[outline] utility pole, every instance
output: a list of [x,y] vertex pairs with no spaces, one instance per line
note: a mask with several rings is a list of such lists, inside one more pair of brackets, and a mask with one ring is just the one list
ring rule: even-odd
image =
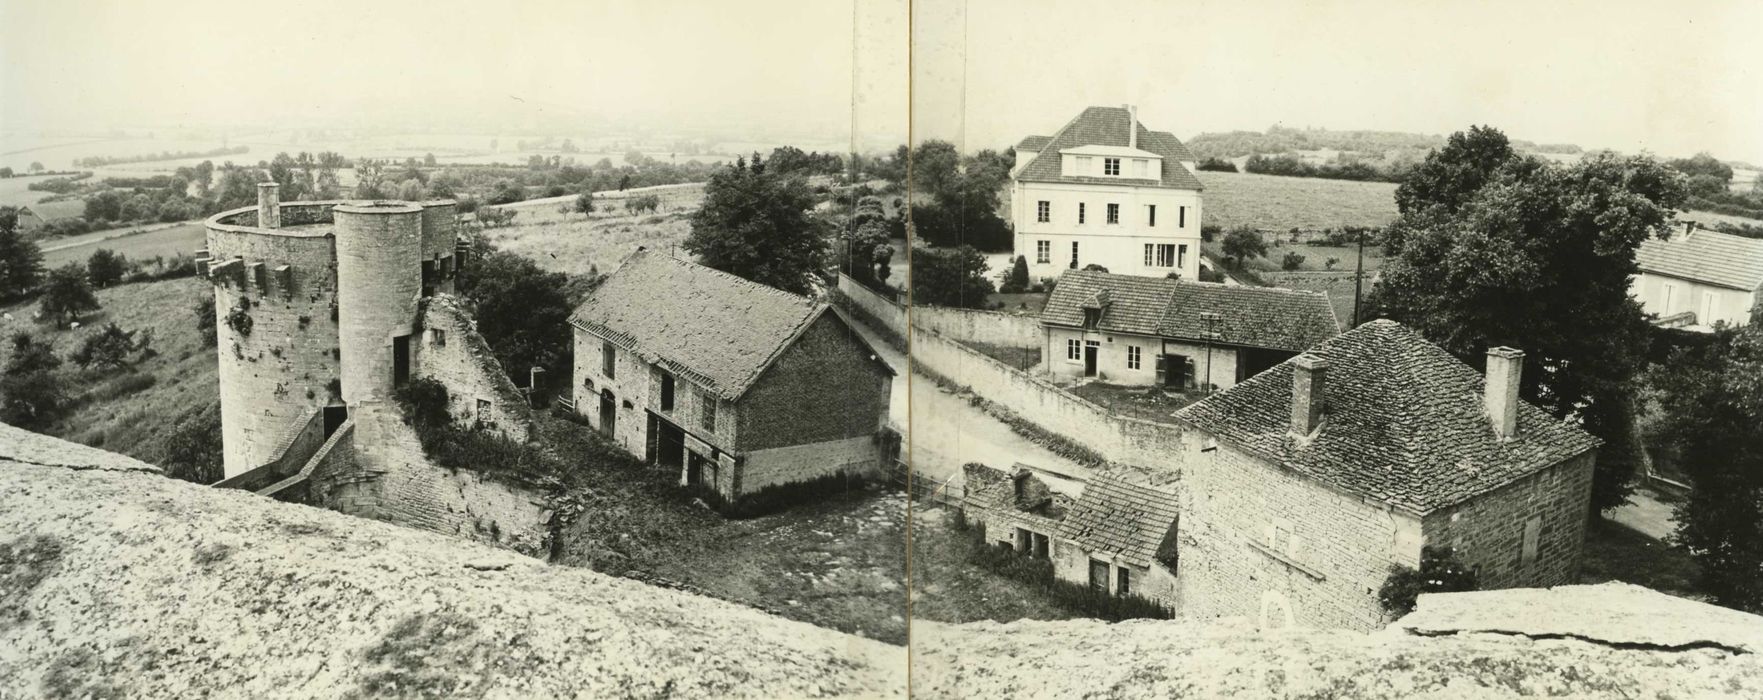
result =
[[1211,381],[1213,342],[1221,338],[1220,334],[1216,332],[1217,324],[1222,320],[1222,316],[1215,312],[1202,312],[1199,317],[1206,323],[1207,329],[1205,336],[1207,353],[1206,362],[1206,372],[1205,391],[1209,396],[1212,392],[1213,385]]
[[1364,240],[1365,232],[1362,228],[1357,235],[1358,243],[1358,256],[1355,272],[1355,290],[1352,320],[1352,324],[1349,329],[1359,326],[1363,264]]

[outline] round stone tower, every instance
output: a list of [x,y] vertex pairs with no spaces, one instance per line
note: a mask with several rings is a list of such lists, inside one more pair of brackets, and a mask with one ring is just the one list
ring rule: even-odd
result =
[[423,286],[421,262],[424,248],[424,206],[409,202],[349,202],[333,208],[338,296],[338,332],[343,400],[350,405],[388,400],[395,387],[411,375],[414,348],[412,337]]
[[225,476],[232,477],[276,460],[289,440],[307,426],[322,407],[341,402],[335,391],[340,366],[336,355],[337,327],[333,310],[337,292],[329,211],[334,202],[280,203],[274,183],[259,186],[259,205],[226,211],[208,218],[204,268],[212,285],[215,303],[219,386]]
[[456,203],[454,199],[423,201],[422,246],[421,261],[424,289],[428,292],[453,292],[455,275],[457,271],[454,259],[457,238],[456,223]]

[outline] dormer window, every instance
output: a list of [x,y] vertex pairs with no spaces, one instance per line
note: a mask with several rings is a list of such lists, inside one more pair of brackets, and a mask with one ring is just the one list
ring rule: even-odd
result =
[[1135,177],[1144,178],[1148,178],[1148,160],[1144,159],[1134,159],[1133,164],[1133,172]]
[[1092,174],[1093,165],[1093,161],[1092,157],[1086,156],[1077,156],[1075,159],[1075,165],[1077,173],[1081,175],[1088,175]]
[[1104,175],[1109,176],[1120,176],[1120,158],[1103,158],[1104,168]]
[[1094,329],[1099,324],[1101,309],[1097,308],[1088,308],[1083,309],[1084,317],[1083,326],[1088,329]]

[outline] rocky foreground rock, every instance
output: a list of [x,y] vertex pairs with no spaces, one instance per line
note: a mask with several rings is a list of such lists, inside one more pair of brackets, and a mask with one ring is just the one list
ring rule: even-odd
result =
[[889,697],[910,694],[922,698],[1107,697],[1504,698],[1508,697],[1763,698],[1763,619],[1620,584],[1423,596],[1417,612],[1377,634],[1312,630],[1258,631],[1238,622],[1048,622],[913,624],[911,662],[904,649],[787,620],[722,601],[542,562],[491,547],[227,490],[215,490],[167,479],[142,462],[0,425],[0,697],[172,697]]

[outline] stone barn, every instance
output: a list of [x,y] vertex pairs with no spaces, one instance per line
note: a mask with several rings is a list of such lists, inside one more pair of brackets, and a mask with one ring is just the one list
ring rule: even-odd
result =
[[677,471],[682,484],[704,486],[731,501],[764,489],[836,474],[876,474],[884,465],[884,431],[893,371],[839,313],[828,305],[654,251],[639,251],[626,258],[574,312],[574,402],[591,425],[646,462]]

